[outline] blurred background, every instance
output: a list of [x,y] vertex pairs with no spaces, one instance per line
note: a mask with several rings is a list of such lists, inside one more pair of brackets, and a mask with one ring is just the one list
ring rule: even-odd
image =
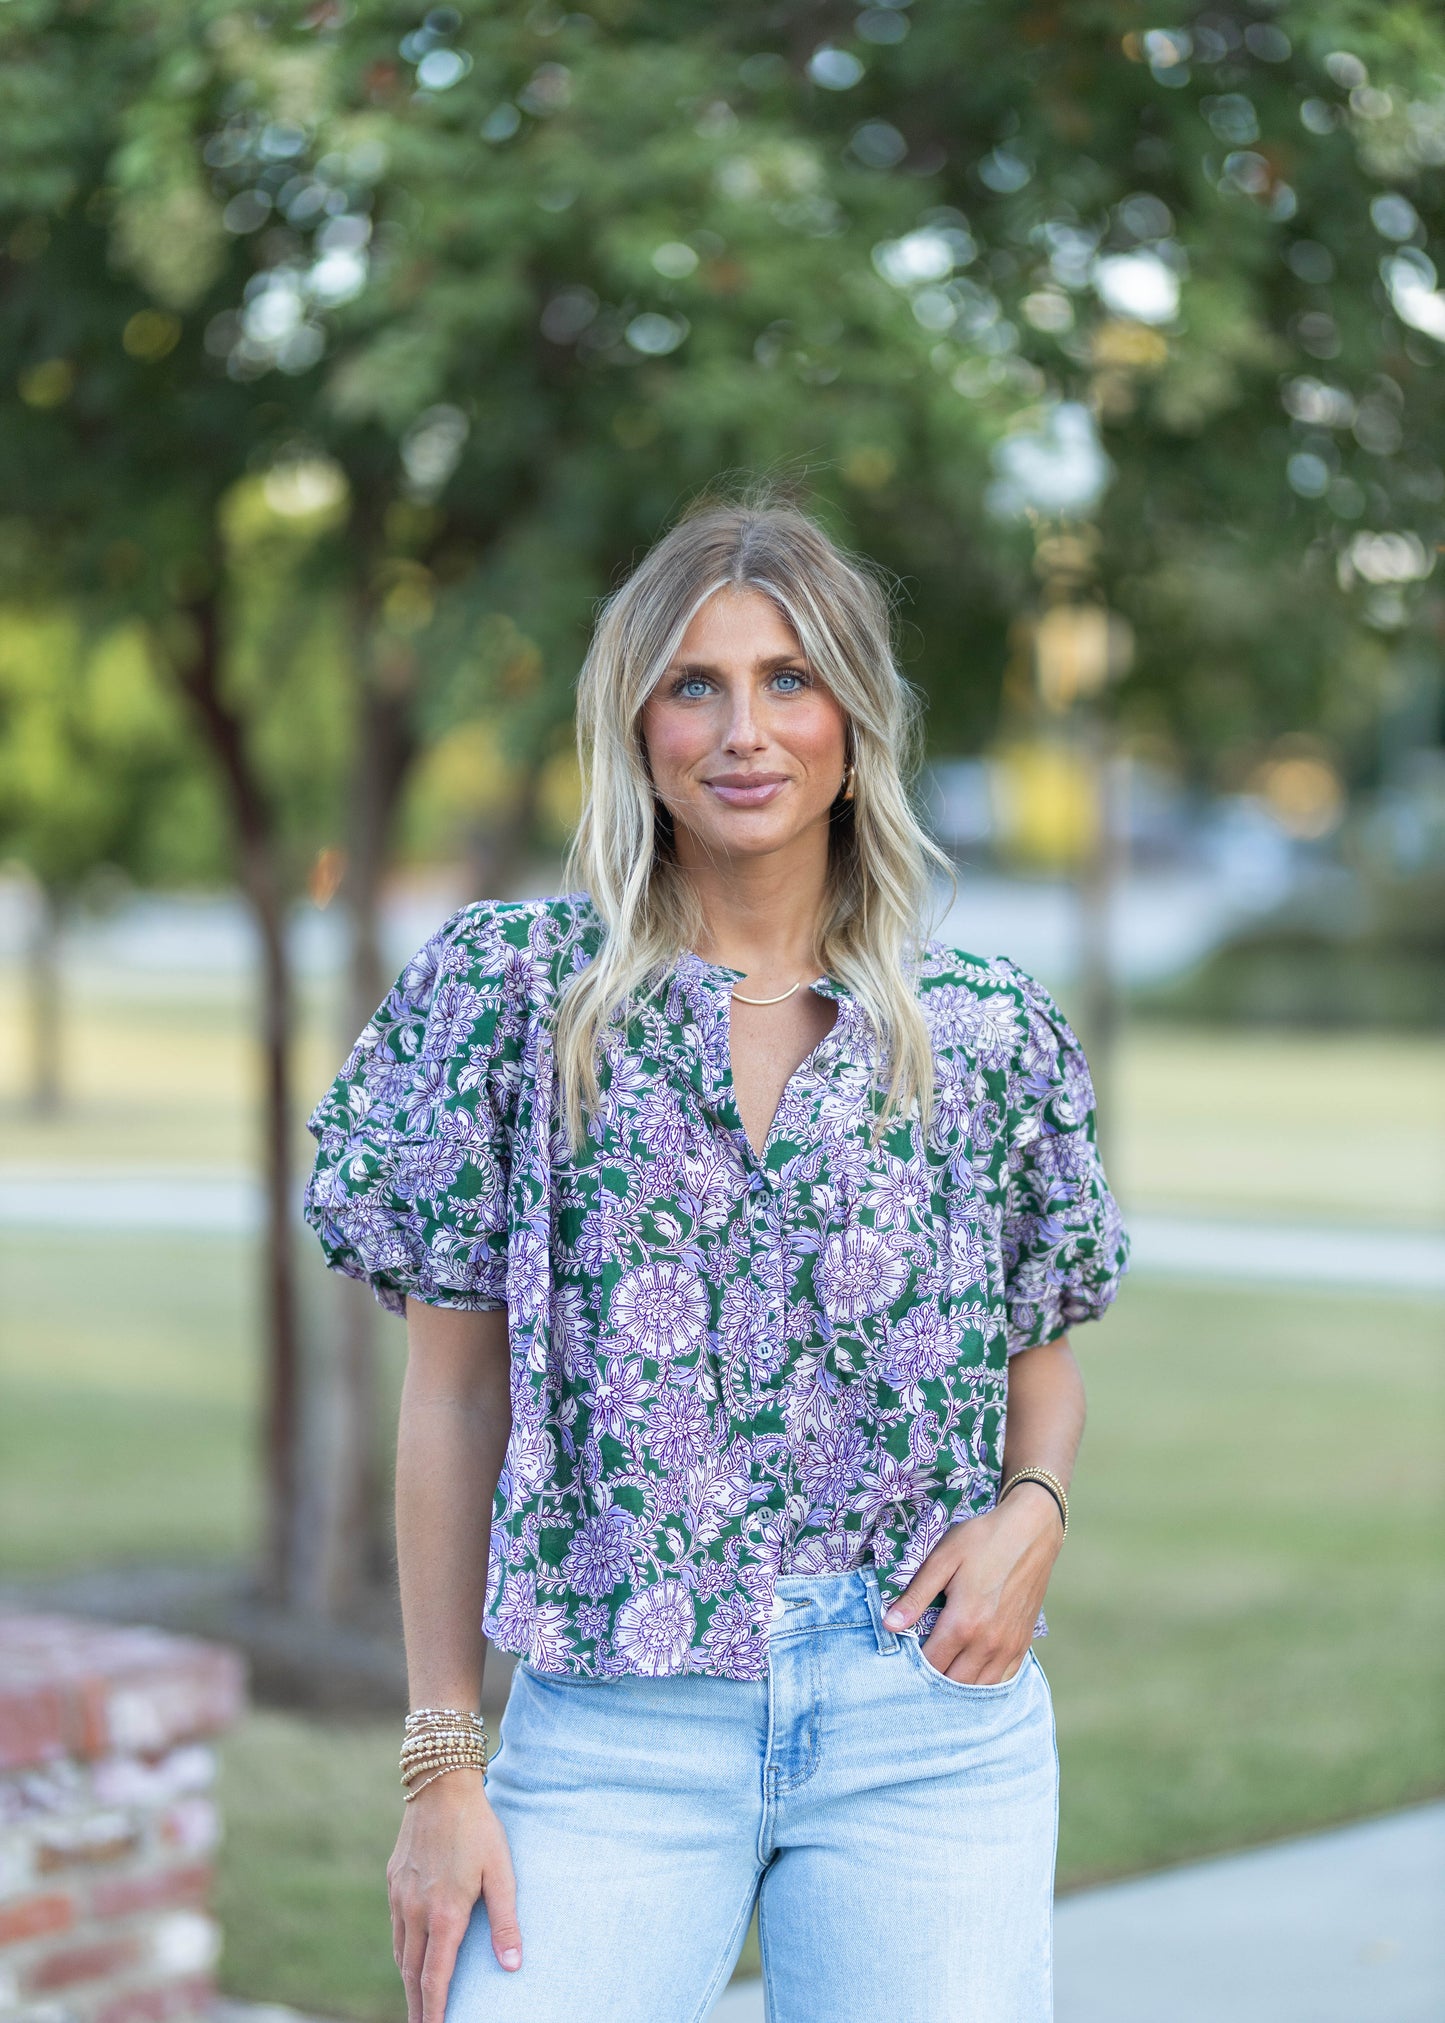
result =
[[221,1979],[231,1995],[372,2023],[400,2014],[381,1872],[393,1838],[401,1670],[387,1499],[403,1327],[326,1270],[298,1215],[309,1113],[406,956],[464,899],[554,892],[578,794],[572,689],[596,604],[692,494],[720,475],[772,474],[896,578],[902,665],[928,699],[923,812],[958,868],[934,931],[1039,973],[1082,1034],[1099,1088],[1105,1161],[1134,1236],[1134,1267],[1111,1314],[1076,1335],[1092,1408],[1045,1646],[1064,1771],[1061,1890],[1397,1808],[1442,1790],[1441,1355],[1445,1309],[1445,610],[1439,567],[1445,512],[1445,22],[1427,5],[914,0],[517,7],[10,0],[0,16],[0,1602],[201,1632],[246,1650],[254,1706],[222,1744]]

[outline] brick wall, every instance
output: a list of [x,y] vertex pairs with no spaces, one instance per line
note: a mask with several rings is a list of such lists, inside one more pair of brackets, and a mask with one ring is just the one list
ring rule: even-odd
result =
[[176,2023],[205,2014],[212,2001],[220,1934],[209,1907],[219,1820],[212,1790],[216,1765],[210,1739],[236,1719],[244,1703],[243,1661],[229,1649],[148,1629],[116,1627],[64,1617],[0,1615],[0,2015],[8,2023]]

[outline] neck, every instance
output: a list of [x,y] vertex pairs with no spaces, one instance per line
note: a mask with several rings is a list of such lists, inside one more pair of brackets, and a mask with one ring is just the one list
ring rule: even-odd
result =
[[809,980],[818,973],[818,932],[826,902],[825,866],[814,867],[809,876],[783,854],[742,864],[679,865],[681,872],[698,896],[705,928],[695,948],[699,956],[743,971],[750,987],[761,991],[784,988],[797,979]]

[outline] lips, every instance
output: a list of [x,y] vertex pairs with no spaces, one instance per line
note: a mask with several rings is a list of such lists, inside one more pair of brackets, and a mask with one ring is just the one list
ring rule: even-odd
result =
[[726,804],[742,807],[752,807],[764,805],[776,796],[788,782],[784,776],[723,775],[705,782],[706,787]]

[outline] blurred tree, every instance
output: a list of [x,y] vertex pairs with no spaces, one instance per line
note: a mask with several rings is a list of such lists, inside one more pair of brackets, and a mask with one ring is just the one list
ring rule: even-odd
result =
[[[743,2],[727,12],[727,36],[758,52],[746,72],[776,95],[800,75],[819,87],[806,110],[815,137],[918,181],[915,228],[875,257],[936,341],[929,363],[996,436],[990,509],[1025,535],[987,557],[986,632],[1031,600],[1029,517],[1097,522],[1097,587],[1132,621],[1139,653],[1118,702],[1129,723],[1167,733],[1189,769],[1205,775],[1306,724],[1324,730],[1358,778],[1375,757],[1369,731],[1381,705],[1372,635],[1393,645],[1413,625],[1438,642],[1442,601],[1427,587],[1445,519],[1445,299],[1437,272],[1445,199],[1445,15],[1434,5],[1370,6],[1355,0],[1163,5],[1146,15],[1130,0],[1063,9],[1053,0],[936,0],[928,8],[781,9]],[[905,504],[906,472],[869,502],[903,534],[930,624],[919,672],[936,697],[935,724],[951,722],[969,743],[989,729],[996,687],[950,684],[957,635],[938,621],[950,598],[947,561],[921,546]]]
[[[291,880],[271,790],[230,676],[221,505],[246,468],[254,436],[248,391],[198,366],[206,355],[184,312],[219,281],[227,242],[196,162],[185,173],[186,83],[200,74],[189,50],[199,26],[178,10],[118,7],[81,14],[34,3],[8,10],[0,24],[0,110],[7,141],[0,163],[0,208],[7,256],[0,285],[0,340],[5,356],[0,462],[10,514],[0,524],[0,583],[17,603],[71,600],[90,615],[125,612],[148,626],[157,656],[186,702],[224,787],[240,876],[259,928],[264,968],[265,1132],[267,1155],[269,1574],[279,1592],[293,1583],[298,1556],[297,1345],[290,1250],[288,1045],[291,1007],[282,913]],[[167,146],[146,130],[153,93]],[[146,286],[131,276],[137,258],[146,269]]]
[[[985,501],[1005,540],[989,543],[983,575],[947,571],[897,491],[874,499],[887,524],[869,543],[889,557],[901,532],[929,622],[918,674],[935,698],[934,731],[968,744],[989,733],[997,686],[956,680],[955,638],[983,639],[1001,667],[1009,617],[1031,612],[1038,634],[1027,657],[1044,674],[1046,625],[1082,633],[1103,604],[1121,614],[1137,652],[1111,692],[1070,701],[1071,738],[1094,778],[1097,841],[1081,871],[1080,1020],[1103,1079],[1117,996],[1107,950],[1108,886],[1119,856],[1107,817],[1119,730],[1166,747],[1194,779],[1237,788],[1308,725],[1350,780],[1367,780],[1378,764],[1374,728],[1403,670],[1429,656],[1435,737],[1439,736],[1445,602],[1430,583],[1445,518],[1444,296],[1437,269],[1445,196],[1445,22],[1438,7],[1173,2],[1143,16],[1133,0],[1062,9],[1054,0],[936,0],[928,8],[780,9],[744,3],[728,10],[726,34],[772,57],[772,91],[818,85],[810,122],[841,149],[920,182],[915,226],[874,256],[935,340],[928,363],[996,435]],[[1071,524],[1090,535],[1091,566],[1065,592],[1048,558]]]
[[146,638],[136,626],[114,626],[98,637],[88,636],[74,612],[0,611],[0,855],[16,858],[32,875],[38,899],[34,937],[26,973],[30,1004],[32,1106],[41,1114],[53,1114],[62,1106],[63,1026],[59,954],[65,920],[101,865],[146,885],[215,875],[224,862],[224,845],[201,787],[196,748],[159,682]]
[[[724,469],[819,456],[861,492],[910,463],[919,478],[978,460],[974,415],[920,368],[917,319],[869,264],[870,247],[911,215],[912,188],[816,146],[782,105],[740,116],[717,92],[718,50],[695,23],[620,7],[608,35],[590,17],[441,10],[404,22],[393,5],[319,6],[285,24],[214,5],[64,7],[23,0],[0,19],[9,148],[0,179],[7,260],[0,289],[0,340],[11,353],[0,454],[4,495],[27,509],[0,525],[0,565],[11,584],[139,613],[150,623],[222,778],[264,959],[270,1374],[268,1417],[272,1588],[294,1596],[305,1583],[288,1127],[291,993],[283,917],[330,819],[325,862],[355,925],[349,1034],[375,1009],[385,973],[376,942],[376,897],[400,802],[418,755],[463,724],[484,722],[514,782],[486,840],[494,886],[509,836],[523,841],[570,728],[571,669],[595,599],[686,490]],[[354,1301],[342,1359],[353,1435],[336,1446],[351,1475],[330,1500],[346,1545],[364,1532],[369,1309]],[[317,666],[302,649],[313,614],[335,610],[349,642],[334,719],[297,736]],[[278,540],[294,593],[274,600],[275,652],[248,650],[247,626],[268,600],[251,579]],[[333,737],[350,756],[341,807],[326,763]],[[357,1555],[324,1554],[342,1590],[356,1580]]]
[[[27,511],[0,523],[0,577],[147,616],[220,766],[266,960],[273,1581],[297,1590],[296,1335],[289,1263],[286,904],[312,869],[353,918],[351,1034],[382,992],[375,897],[409,792],[484,753],[510,791],[472,811],[482,881],[495,890],[569,742],[573,668],[597,598],[687,493],[725,469],[810,474],[826,517],[907,579],[926,627],[909,669],[931,692],[940,743],[975,745],[991,731],[1009,627],[1032,594],[1029,516],[1098,521],[1098,586],[1133,622],[1140,649],[1120,707],[1169,731],[1195,765],[1312,716],[1348,725],[1363,710],[1352,609],[1378,628],[1404,622],[1431,560],[1442,488],[1439,404],[1429,401],[1442,301],[1424,241],[1439,208],[1442,29],[1420,9],[1172,7],[1149,29],[1123,0],[1065,11],[1042,0],[936,0],[926,9],[601,0],[590,13],[327,0],[278,16],[190,0],[12,0],[0,17],[2,493]],[[344,1357],[354,1426],[366,1418],[367,1311],[356,1304]],[[275,649],[245,646],[272,593],[245,581],[271,556]],[[365,1483],[332,1497],[333,1520],[358,1537]],[[333,662],[307,642],[310,622],[347,643]],[[360,1568],[334,1551],[342,1588]]]

